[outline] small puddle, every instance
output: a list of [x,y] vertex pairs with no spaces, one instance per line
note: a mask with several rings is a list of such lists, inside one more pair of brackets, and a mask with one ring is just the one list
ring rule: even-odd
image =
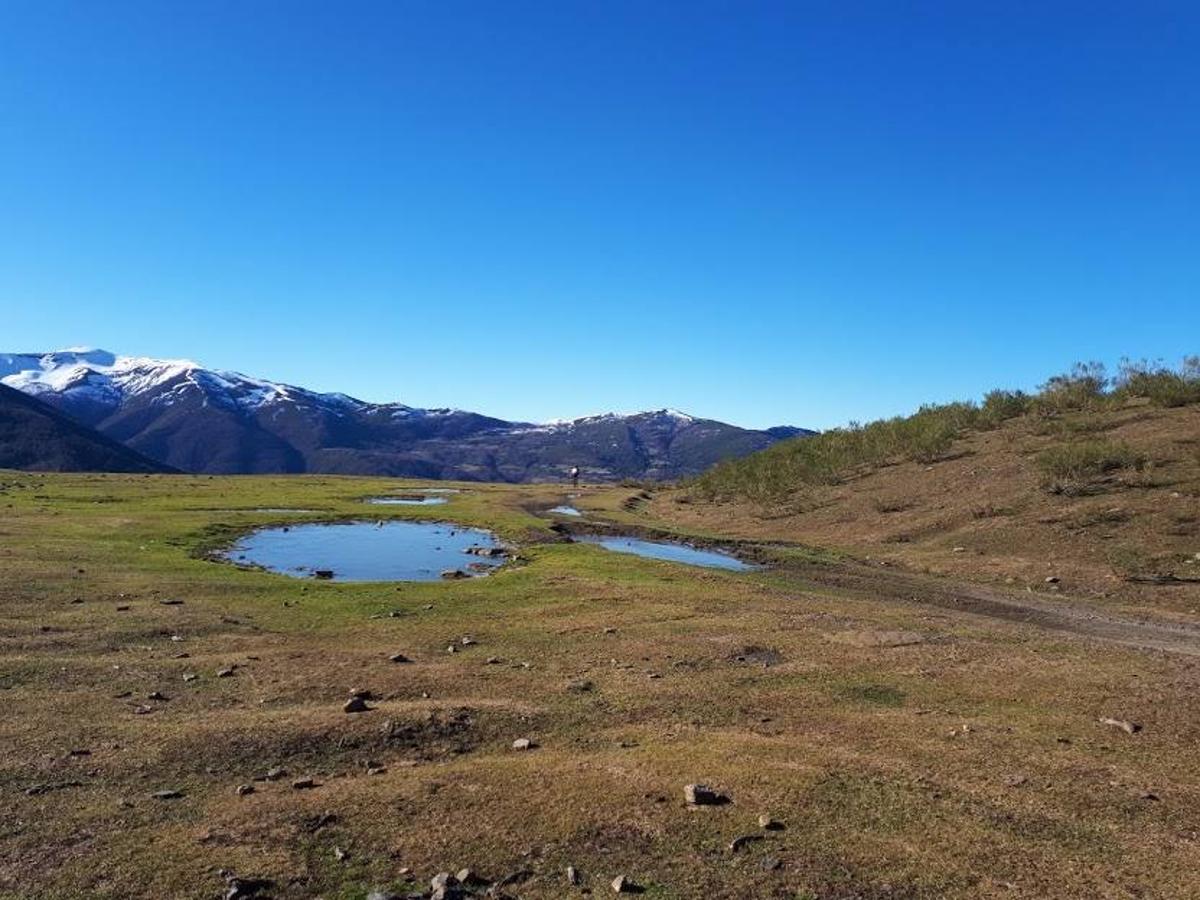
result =
[[581,511],[574,507],[569,505],[559,505],[548,510],[549,513],[574,517],[580,517],[583,515]]
[[375,505],[400,505],[427,506],[444,504],[448,502],[447,497],[432,495],[425,496],[411,496],[377,497],[370,498],[365,502]]
[[759,568],[743,561],[726,552],[700,549],[679,543],[650,541],[626,537],[578,536],[576,540],[587,543],[597,544],[611,551],[636,555],[649,558],[698,566],[724,569],[734,571],[750,571]]
[[337,581],[438,581],[451,571],[458,577],[483,574],[505,562],[502,547],[490,532],[447,524],[394,521],[377,523],[308,524],[261,529],[243,538],[222,555],[236,563],[252,564],[272,572],[298,577],[317,577]]

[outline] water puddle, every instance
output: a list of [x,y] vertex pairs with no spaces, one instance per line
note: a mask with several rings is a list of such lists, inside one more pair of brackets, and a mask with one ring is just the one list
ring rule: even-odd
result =
[[597,544],[611,551],[632,554],[649,558],[698,566],[724,569],[734,571],[751,571],[758,567],[741,560],[726,552],[700,549],[679,543],[650,541],[627,537],[577,536],[578,541]]
[[370,498],[365,502],[375,505],[400,505],[427,506],[444,504],[448,502],[447,497],[430,494],[423,496],[410,496],[376,497]]
[[485,573],[505,562],[505,550],[490,532],[447,524],[393,521],[376,523],[305,524],[261,529],[241,539],[223,557],[237,563],[255,565],[272,572],[299,577],[314,577],[336,581],[436,581],[446,578],[463,578]]
[[568,505],[559,505],[548,510],[549,513],[573,517],[580,517],[584,514],[575,507]]

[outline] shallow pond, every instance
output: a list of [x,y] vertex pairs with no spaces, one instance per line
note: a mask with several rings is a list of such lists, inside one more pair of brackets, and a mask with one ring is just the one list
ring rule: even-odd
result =
[[580,517],[583,515],[581,511],[572,506],[566,505],[561,505],[548,509],[549,513],[574,517]]
[[484,572],[503,563],[504,558],[470,554],[466,551],[474,547],[497,549],[501,546],[489,532],[446,524],[445,523],[396,522],[308,524],[261,529],[240,540],[223,555],[234,562],[257,565],[269,571],[299,577],[312,577],[319,572],[333,574],[319,576],[338,581],[439,581],[446,570],[458,570],[465,574]]
[[432,495],[424,496],[371,497],[365,502],[375,505],[403,505],[426,506],[444,504],[448,502],[447,497]]
[[627,537],[577,536],[578,541],[597,544],[615,552],[627,553],[649,558],[705,567],[719,568],[734,571],[749,571],[758,568],[737,558],[726,552],[700,549],[679,543],[650,541]]

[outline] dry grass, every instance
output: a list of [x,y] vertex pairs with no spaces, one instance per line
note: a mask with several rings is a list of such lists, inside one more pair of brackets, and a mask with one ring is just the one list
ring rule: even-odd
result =
[[[1197,894],[1199,771],[1191,750],[1200,735],[1198,671],[1187,658],[1104,645],[925,605],[887,590],[847,591],[811,582],[817,555],[754,576],[690,569],[558,542],[530,512],[562,501],[552,488],[477,488],[438,512],[523,539],[528,564],[472,583],[367,586],[309,583],[234,569],[193,557],[219,524],[236,528],[281,517],[249,511],[258,506],[298,506],[329,516],[354,515],[357,498],[391,484],[343,479],[192,479],[1,475],[0,610],[0,786],[8,807],[0,835],[0,895],[8,897],[214,897],[224,888],[217,869],[273,879],[278,897],[360,898],[378,886],[411,891],[438,871],[469,866],[491,879],[514,875],[508,893],[529,898],[573,897],[562,871],[573,864],[596,893],[623,872],[656,897],[1185,897]],[[630,490],[590,491],[576,502],[653,525],[659,498],[619,514]],[[681,803],[684,783],[707,781],[734,799],[729,806],[690,811]],[[787,825],[735,854],[727,849],[763,812]],[[355,716],[339,711],[351,686],[373,690],[375,711]],[[1145,726],[1134,736],[1097,724],[1100,716],[1126,717]],[[370,516],[427,516],[429,511],[373,508]],[[448,655],[447,643],[466,633],[479,644]],[[292,773],[281,781],[251,781],[274,765]],[[509,746],[524,735],[540,746],[523,754]],[[310,791],[289,787],[301,775],[318,782]],[[167,787],[183,793],[177,801],[151,798]],[[398,650],[414,660],[401,666],[386,659]],[[926,515],[922,506],[879,516]]]

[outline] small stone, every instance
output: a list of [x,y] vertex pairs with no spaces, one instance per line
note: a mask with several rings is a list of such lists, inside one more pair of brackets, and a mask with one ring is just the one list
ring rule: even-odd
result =
[[371,766],[366,769],[366,774],[369,776],[376,776],[384,774],[388,771],[384,766]]
[[591,680],[585,679],[576,679],[567,683],[567,691],[574,693],[585,693],[594,690],[594,684]]
[[1130,735],[1136,734],[1142,730],[1142,725],[1130,721],[1111,718],[1103,717],[1098,720],[1102,724],[1119,729]]
[[333,854],[336,860],[341,861],[345,861],[349,855],[347,851],[340,847],[334,847]]
[[774,831],[783,830],[784,825],[767,814],[763,814],[758,817],[758,825],[765,830],[769,830]]
[[198,679],[198,675],[194,673],[185,673],[182,677],[183,682],[190,682],[194,681]]
[[603,633],[609,635],[617,633],[617,628],[611,626],[603,628]]
[[526,751],[535,748],[536,744],[528,738],[520,738],[512,742],[512,749],[518,751]]
[[1027,783],[1028,779],[1026,776],[1019,774],[1014,774],[1005,777],[1003,782],[1005,786],[1014,788],[1019,787]]
[[156,701],[165,702],[169,701],[169,698],[158,691],[154,691],[147,695],[147,699]]
[[625,875],[619,875],[611,881],[611,886],[614,893],[633,893],[635,890],[635,885]]
[[462,646],[473,646],[477,644],[476,640],[469,636],[464,636],[460,642]]
[[574,886],[578,886],[581,881],[579,873],[574,866],[568,866],[566,869],[566,879],[568,884]]
[[463,868],[458,871],[455,877],[459,884],[466,885],[474,884],[479,880],[473,871],[469,868]]
[[390,655],[389,660],[394,663],[401,664],[411,662],[410,658],[401,652]]
[[1057,576],[1049,576],[1044,579],[1044,583],[1049,584],[1057,584],[1060,582],[1060,578]]
[[227,667],[219,670],[216,673],[216,677],[221,678],[226,678],[231,677],[235,674],[235,670],[231,667]]
[[342,706],[344,713],[359,713],[373,710],[361,696],[353,696]]
[[281,767],[273,767],[268,770],[263,777],[263,780],[272,781],[280,780],[288,775],[287,770]]
[[700,784],[689,784],[684,787],[685,801],[692,806],[718,805],[726,798],[706,785]]
[[184,601],[180,599],[169,598],[167,599],[160,599],[159,602],[161,605],[168,606],[176,606],[183,605]]
[[302,790],[315,788],[318,784],[311,778],[300,778],[292,782],[292,788],[298,790]]
[[173,789],[168,789],[155,792],[151,795],[154,799],[163,800],[178,799],[183,796],[180,791]]
[[736,837],[729,843],[729,852],[736,853],[742,848],[750,843],[763,840],[763,836],[759,834],[747,834]]
[[952,548],[952,553],[961,553],[966,552],[966,548],[962,546],[956,546]]

